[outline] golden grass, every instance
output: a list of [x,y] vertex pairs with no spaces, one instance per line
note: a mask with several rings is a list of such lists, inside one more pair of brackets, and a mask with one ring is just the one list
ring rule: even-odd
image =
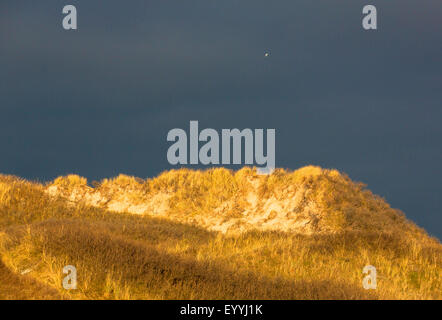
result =
[[55,289],[41,283],[40,283],[31,277],[24,275],[18,275],[9,270],[0,260],[0,300],[52,300],[61,299],[62,296]]
[[[414,236],[420,233],[425,237],[425,232],[409,222],[399,210],[392,209],[383,199],[373,194],[361,183],[357,183],[335,170],[328,170],[313,166],[309,166],[293,171],[278,169],[270,175],[258,175],[255,169],[246,167],[236,172],[223,168],[215,168],[203,171],[186,169],[174,170],[162,173],[156,178],[147,180],[121,175],[113,179],[105,179],[99,183],[94,183],[95,188],[88,187],[86,179],[72,175],[58,178],[48,186],[57,187],[57,193],[66,197],[76,195],[76,201],[88,194],[98,195],[102,200],[101,205],[112,202],[136,205],[149,203],[154,196],[167,195],[167,201],[163,203],[168,210],[166,215],[172,216],[182,222],[193,223],[202,219],[193,219],[201,216],[206,221],[200,225],[206,227],[209,218],[213,217],[216,225],[221,217],[226,221],[237,218],[241,218],[244,213],[251,210],[258,213],[263,212],[265,204],[274,203],[286,206],[288,201],[297,204],[285,213],[283,224],[291,225],[300,220],[307,219],[311,221],[309,227],[313,232],[374,231],[392,231],[392,229]],[[258,201],[258,208],[251,208],[248,198],[252,190]]]
[[[3,262],[0,266],[0,299],[284,299],[441,299],[442,247],[438,240],[427,235],[381,199],[336,171],[308,167],[294,172],[279,170],[269,176],[256,176],[254,170],[248,168],[235,172],[224,169],[214,169],[206,171],[177,170],[162,174],[158,178],[144,181],[126,176],[105,180],[95,187],[111,193],[130,188],[143,198],[165,190],[173,193],[170,210],[192,215],[201,215],[227,201],[240,201],[249,187],[250,179],[260,179],[260,198],[281,197],[291,188],[308,190],[306,197],[318,203],[330,232],[321,232],[310,235],[273,231],[252,231],[235,234],[223,234],[170,219],[111,212],[104,209],[67,201],[62,197],[50,197],[45,191],[47,187],[9,176],[0,176],[0,253]],[[62,268],[66,265],[75,265],[78,271],[78,289],[69,291],[62,289]],[[378,270],[378,290],[364,290],[362,286],[362,268],[370,263]],[[84,178],[58,178],[54,183],[67,188],[88,185]],[[24,277],[20,273],[25,270],[30,271]]]

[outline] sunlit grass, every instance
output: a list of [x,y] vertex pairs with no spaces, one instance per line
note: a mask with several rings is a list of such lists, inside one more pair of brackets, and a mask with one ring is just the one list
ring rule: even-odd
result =
[[[253,170],[248,168],[235,172],[224,169],[204,171],[179,170],[165,173],[153,180],[143,180],[123,175],[97,183],[94,189],[112,195],[123,190],[132,190],[131,195],[141,202],[159,192],[173,193],[170,201],[171,218],[111,212],[103,208],[70,201],[63,196],[57,197],[47,195],[48,185],[32,183],[8,176],[0,176],[0,252],[3,263],[0,267],[0,299],[7,299],[230,299],[441,299],[442,285],[441,277],[442,247],[438,240],[428,236],[383,200],[334,170],[326,171],[315,166],[292,172],[277,170],[272,176],[257,176]],[[175,217],[181,213],[186,216],[210,215],[214,210],[227,201],[239,201],[239,211],[250,187],[250,178],[259,180],[259,200],[292,195],[287,190],[293,189],[304,192],[305,196],[299,204],[299,211],[291,214],[301,214],[308,201],[316,202],[325,221],[320,221],[320,232],[309,234],[298,234],[291,232],[252,230],[224,234],[182,221]],[[52,184],[71,192],[77,188],[90,188],[85,179],[76,175],[56,179]],[[69,291],[62,289],[63,269],[64,265],[75,265],[78,271],[78,290]],[[378,272],[378,290],[366,290],[362,288],[362,268],[369,264],[375,266]]]

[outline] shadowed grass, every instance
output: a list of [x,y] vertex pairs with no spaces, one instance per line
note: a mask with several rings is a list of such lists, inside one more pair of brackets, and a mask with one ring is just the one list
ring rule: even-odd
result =
[[61,299],[61,295],[57,290],[53,288],[38,282],[31,277],[24,275],[19,275],[15,274],[10,270],[0,261],[0,300],[52,300]]

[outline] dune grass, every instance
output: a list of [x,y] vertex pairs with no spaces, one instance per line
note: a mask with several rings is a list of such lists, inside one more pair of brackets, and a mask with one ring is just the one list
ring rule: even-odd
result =
[[[252,231],[235,234],[224,234],[207,230],[201,227],[164,218],[113,212],[79,203],[72,204],[61,197],[48,197],[44,185],[29,182],[10,176],[0,176],[0,299],[441,299],[442,245],[411,224],[407,232],[400,231],[405,218],[385,208],[390,224],[398,220],[398,226],[389,228],[337,228],[337,232],[306,235],[274,231]],[[134,186],[142,194],[171,188],[176,191],[189,184],[191,188],[178,196],[176,210],[199,192],[209,189],[220,202],[232,197],[238,197],[243,186],[239,177],[225,170],[210,176],[208,184],[190,172],[172,172],[170,176],[161,175],[158,181],[143,181],[123,177],[118,179],[122,187]],[[345,181],[352,188],[343,195],[333,195],[330,188],[347,190],[345,185],[321,181],[322,187],[315,196],[333,206],[340,208],[334,201],[363,203],[368,195],[361,187]],[[297,179],[305,182],[305,175],[277,175],[263,178],[270,180],[261,191],[264,197],[274,192],[279,195]],[[378,287],[375,291],[362,289],[363,267],[370,264],[378,269]],[[63,270],[64,265],[74,265],[78,271],[78,289],[68,291],[62,288]],[[86,180],[71,178],[66,181],[59,179],[57,183],[70,187],[77,184],[86,185]],[[99,188],[113,188],[111,180],[100,182]],[[351,226],[355,218],[346,212],[345,223]],[[205,209],[215,207],[214,202],[200,202]],[[369,205],[386,206],[376,198]]]

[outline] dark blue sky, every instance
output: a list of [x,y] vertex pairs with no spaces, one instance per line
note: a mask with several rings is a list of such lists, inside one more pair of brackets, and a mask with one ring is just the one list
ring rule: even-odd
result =
[[[170,167],[166,158],[168,130],[176,127],[187,129],[190,120],[199,120],[200,128],[276,128],[276,166],[295,169],[308,164],[340,169],[355,180],[362,182],[435,236],[442,238],[442,127],[442,1],[428,0],[361,1],[357,0],[255,0],[67,1],[2,0],[0,6],[0,172],[46,181],[62,174],[77,173],[94,180],[123,173],[150,178]],[[62,7],[67,4],[75,4],[78,11],[78,31],[65,31],[62,27]],[[362,7],[373,3],[378,9],[378,31],[362,30]],[[272,52],[269,58],[264,57],[264,52]]]

